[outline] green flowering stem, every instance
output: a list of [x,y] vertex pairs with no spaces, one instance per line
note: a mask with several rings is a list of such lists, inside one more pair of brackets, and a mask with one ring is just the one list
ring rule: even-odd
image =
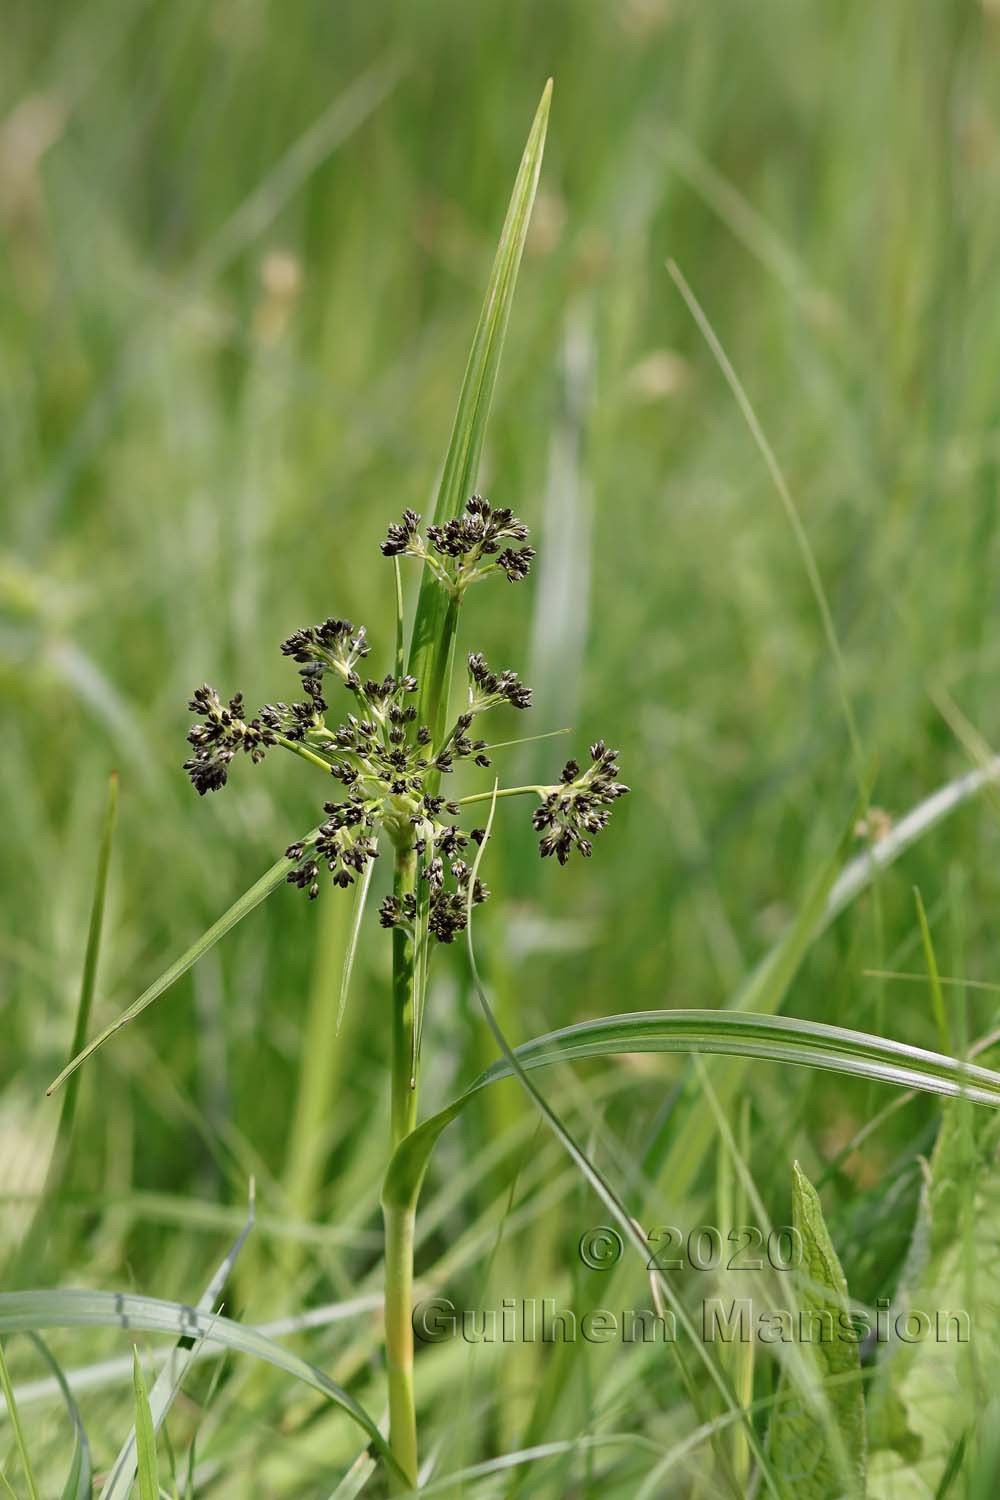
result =
[[[383,1202],[385,1259],[385,1336],[390,1415],[390,1444],[392,1453],[413,1486],[417,1472],[417,1442],[413,1382],[412,1290],[415,1208]],[[393,930],[391,1133],[393,1151],[415,1127],[417,1099],[413,1047],[415,1019],[414,973],[414,938],[408,924],[398,924]],[[415,894],[417,859],[411,838],[396,846],[393,893],[401,904],[406,896]]]
[[532,794],[543,797],[552,791],[551,787],[532,785],[523,786],[501,789],[468,795],[457,800],[460,806],[468,806],[514,796]]
[[331,763],[313,752],[299,742],[292,740],[281,734],[276,734],[275,739],[278,744],[292,752],[308,762],[320,768],[328,775],[332,772]]

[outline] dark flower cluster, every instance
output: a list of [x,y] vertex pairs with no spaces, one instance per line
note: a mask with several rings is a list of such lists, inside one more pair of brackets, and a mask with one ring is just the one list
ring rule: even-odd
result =
[[345,802],[324,802],[324,812],[329,816],[309,841],[296,841],[285,850],[285,857],[295,862],[295,868],[288,873],[287,880],[308,892],[310,899],[315,899],[319,892],[318,878],[320,863],[325,863],[335,885],[345,888],[379,855],[377,840],[378,825],[372,810],[359,795],[352,795]]
[[246,720],[243,695],[239,692],[224,706],[214,689],[205,684],[194,691],[188,706],[191,712],[204,715],[204,722],[196,724],[189,730],[187,738],[195,752],[183,765],[199,795],[219,789],[226,783],[229,765],[237,752],[242,751],[249,755],[254,764],[260,763],[268,747],[276,742],[272,728],[262,717]]
[[[199,794],[221,789],[238,751],[259,764],[269,746],[283,745],[341,782],[345,799],[324,803],[325,821],[309,837],[288,846],[289,882],[316,896],[324,867],[335,885],[348,888],[378,858],[378,839],[383,830],[398,849],[414,849],[419,873],[416,893],[387,896],[379,914],[384,927],[423,922],[438,941],[450,944],[466,926],[468,905],[483,902],[489,894],[464,858],[470,839],[481,844],[484,830],[463,833],[456,822],[463,804],[440,793],[439,779],[464,761],[488,768],[490,745],[470,733],[475,717],[503,704],[523,711],[531,706],[531,693],[514,670],[495,671],[479,651],[469,654],[467,703],[447,733],[437,740],[414,706],[418,681],[407,673],[362,679],[358,667],[370,650],[365,628],[335,617],[297,630],[281,643],[281,652],[298,664],[303,701],[267,703],[249,719],[240,693],[226,703],[207,685],[194,692],[189,706],[200,718],[187,735],[193,753],[184,766]],[[409,509],[390,527],[381,552],[390,557],[409,555],[422,559],[454,598],[460,599],[469,583],[499,571],[515,582],[527,574],[534,552],[524,544],[528,528],[510,512],[473,495],[458,518],[420,530],[420,515]],[[600,741],[590,748],[591,763],[583,772],[575,761],[567,762],[558,786],[507,789],[543,797],[533,817],[542,856],[556,855],[562,865],[574,848],[589,857],[592,837],[608,824],[613,803],[629,789],[618,781],[617,754]],[[332,676],[353,696],[352,708],[338,725],[329,725],[327,681]]]
[[550,790],[532,816],[534,829],[543,835],[539,842],[541,857],[556,856],[560,864],[565,864],[574,846],[585,857],[590,857],[592,850],[591,838],[605,828],[610,820],[612,804],[630,789],[618,781],[617,752],[599,741],[590,747],[591,764],[582,773],[577,761],[569,760],[562,771],[560,785]]
[[522,684],[516,672],[508,670],[498,673],[492,671],[481,652],[469,654],[467,661],[469,677],[469,705],[471,713],[479,713],[505,702],[518,709],[524,710],[531,706],[531,690]]
[[390,525],[381,549],[387,557],[413,556],[429,564],[440,580],[453,592],[460,595],[468,584],[495,572],[503,573],[511,583],[522,581],[528,574],[535,552],[530,546],[501,546],[506,541],[525,542],[529,529],[506,507],[494,507],[483,497],[473,494],[460,515],[440,525],[428,525],[425,538],[419,533],[420,515],[408,508],[400,520]]
[[[472,867],[460,856],[471,838],[478,843],[484,836],[484,830],[478,829],[467,835],[453,825],[440,831],[431,853],[426,840],[418,841],[418,851],[424,856],[419,878],[427,889],[427,929],[441,943],[451,944],[457,934],[465,930],[471,882],[471,899],[475,906],[489,899],[489,891],[478,877],[473,877]],[[411,892],[399,897],[389,894],[380,907],[380,924],[386,928],[415,924],[418,911],[418,897]]]

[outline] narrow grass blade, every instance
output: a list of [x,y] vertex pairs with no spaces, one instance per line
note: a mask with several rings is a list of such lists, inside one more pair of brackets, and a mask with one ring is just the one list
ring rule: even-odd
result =
[[404,604],[400,563],[396,556],[393,560],[394,576],[395,635],[395,674],[399,679],[404,673],[405,650],[404,637]]
[[[779,1009],[810,947],[877,878],[954,811],[1000,781],[1000,756],[986,764],[949,781],[911,809],[883,838],[845,864],[833,880],[840,852],[818,872],[790,927],[752,972],[732,1003],[737,1009],[770,1013]],[[682,1127],[671,1123],[671,1143],[659,1169],[662,1182],[668,1182],[675,1200],[682,1198],[696,1178],[711,1140],[711,1123],[695,1101]],[[736,1060],[714,1075],[712,1081],[722,1102],[727,1107],[742,1078],[744,1064]]]
[[[544,89],[527,141],[509,205],[467,366],[432,518],[438,525],[455,516],[474,488],[520,264],[541,167],[552,89],[551,79]],[[454,652],[457,606],[449,599],[426,567],[422,576],[409,655],[409,670],[419,681],[418,713],[420,722],[429,725],[439,739],[447,709],[448,684]]]
[[156,1440],[147,1391],[139,1359],[138,1348],[133,1349],[133,1387],[136,1413],[135,1426],[137,1454],[138,1480],[140,1500],[159,1500],[159,1491],[157,1467]]
[[[78,1006],[69,1057],[75,1057],[85,1045],[95,988],[104,920],[108,875],[117,815],[119,783],[118,775],[115,771],[109,778],[108,799],[98,856],[92,904]],[[60,1117],[54,1165],[59,1171],[59,1162],[67,1149],[72,1130],[78,1095],[79,1079],[74,1077],[67,1087]]]
[[951,1051],[950,1029],[948,1025],[935,949],[929,923],[924,904],[919,888],[914,886],[914,894],[934,1014],[940,1045],[944,1051]]
[[[8,1285],[18,1286],[37,1278],[39,1260],[45,1247],[51,1203],[58,1197],[66,1177],[78,1098],[79,1080],[75,1075],[70,1081],[64,1096],[42,1190],[28,1228],[8,1275]],[[109,778],[107,803],[99,845],[87,938],[74,1029],[69,1056],[74,1057],[84,1045],[93,1001],[104,922],[108,878],[118,807],[118,774],[114,771]]]
[[[191,1339],[182,1336],[161,1369],[149,1395],[147,1404],[154,1433],[158,1432],[181,1387],[184,1376],[197,1348]],[[240,1253],[253,1228],[255,1209],[253,1184],[251,1184],[249,1209],[245,1225],[215,1272],[197,1304],[198,1313],[207,1315],[212,1313]],[[101,1492],[101,1500],[129,1500],[136,1468],[137,1447],[141,1434],[137,1425],[126,1439]]]
[[355,886],[352,918],[342,972],[336,1026],[339,1035],[346,1006],[361,927],[367,902],[374,865],[372,859],[365,862],[365,869]]
[[[294,863],[283,856],[248,890],[129,1007],[94,1040],[79,1052],[62,1071],[45,1092],[51,1096],[79,1067],[114,1035],[135,1019],[199,961],[217,943],[281,884]],[[305,841],[311,840],[318,830],[313,830]]]
[[0,1344],[0,1389],[4,1397],[15,1438],[15,1443],[23,1472],[29,1500],[39,1500],[39,1494],[26,1442],[24,1431],[13,1392],[2,1344]]
[[815,602],[835,672],[840,700],[861,798],[867,801],[867,791],[863,752],[848,685],[846,668],[832,613],[814,552],[799,511],[773,449],[739,378],[704,310],[675,262],[669,259],[667,268],[727,383],[762,458],[777,492],[796,543]]
[[[328,1328],[342,1322],[379,1314],[384,1306],[381,1294],[371,1293],[341,1302],[326,1305],[263,1324],[256,1331],[268,1338],[280,1338]],[[131,1358],[118,1356],[66,1371],[66,1385],[74,1392],[102,1390],[117,1386],[131,1374]],[[60,1394],[61,1387],[57,1378],[49,1377],[23,1383],[15,1392],[20,1409],[50,1402]],[[192,1348],[192,1362],[202,1363],[224,1359],[227,1352],[226,1346],[214,1346],[203,1341]],[[7,1419],[6,1405],[0,1400],[0,1422]]]
[[63,1370],[43,1340],[37,1334],[30,1334],[31,1339],[51,1370],[61,1395],[74,1431],[74,1448],[67,1477],[60,1495],[60,1500],[92,1500],[92,1467],[88,1441],[81,1415]]
[[78,1327],[105,1327],[168,1334],[225,1348],[264,1361],[321,1394],[345,1411],[367,1436],[390,1469],[401,1481],[404,1477],[375,1421],[349,1393],[324,1373],[256,1329],[242,1325],[225,1317],[207,1314],[178,1303],[131,1294],[81,1290],[46,1290],[0,1293],[0,1336],[9,1332]]

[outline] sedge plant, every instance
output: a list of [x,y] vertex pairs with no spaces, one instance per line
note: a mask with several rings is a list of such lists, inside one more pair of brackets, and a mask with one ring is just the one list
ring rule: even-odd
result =
[[[474,347],[466,387],[434,517],[426,525],[412,508],[390,524],[380,550],[395,570],[395,661],[382,677],[365,675],[370,646],[366,628],[337,617],[294,631],[280,648],[298,667],[302,694],[296,701],[267,703],[251,716],[241,692],[226,701],[208,684],[195,690],[188,707],[200,717],[187,736],[192,750],[184,767],[199,795],[221,790],[238,755],[258,765],[273,748],[285,749],[340,786],[339,794],[323,801],[323,819],[313,831],[286,848],[287,881],[316,899],[322,881],[356,893],[355,942],[375,862],[385,852],[392,860],[392,888],[377,913],[392,942],[390,1123],[388,1159],[416,1128],[424,1009],[431,950],[466,929],[469,909],[490,895],[470,861],[470,846],[482,844],[486,830],[474,824],[477,807],[496,798],[531,797],[540,854],[564,865],[573,853],[588,858],[618,799],[629,790],[619,779],[617,752],[599,739],[581,761],[568,759],[553,784],[489,787],[454,797],[449,786],[461,765],[490,769],[492,745],[479,728],[497,709],[529,710],[532,694],[513,668],[494,668],[480,651],[468,651],[461,707],[451,713],[451,685],[461,609],[472,586],[497,578],[516,586],[528,577],[534,556],[526,525],[508,508],[457,487],[474,468],[497,358],[541,153],[549,94],[546,88],[515,192],[491,292],[502,318],[487,299],[483,347]],[[392,1454],[408,1482],[416,1482],[418,1458],[411,1317],[415,1208],[388,1195],[384,1196],[385,1344]],[[404,653],[401,561],[420,563],[423,575],[409,650]]]
[[[565,864],[572,855],[591,856],[594,837],[607,826],[615,803],[629,790],[618,778],[617,752],[599,739],[582,763],[569,759],[552,785],[500,786],[455,797],[445,790],[460,765],[490,768],[492,744],[478,733],[478,724],[503,706],[522,712],[531,707],[531,691],[512,668],[494,670],[480,651],[467,653],[465,689],[459,711],[450,717],[446,670],[438,668],[444,688],[427,721],[420,712],[420,680],[406,669],[379,678],[361,675],[370,648],[366,629],[335,617],[295,631],[280,647],[298,665],[303,695],[299,701],[268,703],[250,717],[239,692],[226,703],[207,684],[194,693],[189,707],[201,717],[188,734],[193,753],[184,766],[199,794],[217,791],[226,784],[233,759],[241,754],[258,764],[274,746],[292,752],[343,790],[323,804],[324,819],[312,833],[287,847],[287,881],[316,899],[323,880],[345,890],[354,887],[362,910],[374,863],[385,849],[393,860],[392,890],[380,904],[379,921],[392,937],[390,1153],[396,1150],[417,1125],[418,1083],[429,958],[433,945],[449,945],[466,928],[468,909],[490,895],[469,861],[470,846],[483,844],[485,828],[468,824],[482,803],[498,798],[531,796],[540,854]],[[398,571],[402,557],[420,561],[445,607],[436,651],[445,664],[452,658],[461,604],[472,585],[498,577],[516,585],[528,576],[535,551],[526,544],[529,529],[511,512],[474,493],[458,516],[421,528],[421,517],[411,509],[390,526],[381,550]],[[391,1447],[402,1470],[414,1480],[417,1466],[411,1315],[413,1269],[414,1209],[387,1198],[383,1202],[385,1235],[385,1323]],[[333,702],[347,692],[347,711],[337,724]]]
[[[584,768],[569,760],[554,785],[496,788],[455,798],[445,789],[461,763],[490,767],[490,742],[478,733],[481,719],[500,707],[528,710],[532,694],[513,669],[494,670],[480,651],[467,654],[467,687],[460,711],[448,718],[460,610],[472,585],[496,578],[518,585],[528,576],[534,554],[525,524],[506,506],[496,507],[472,490],[544,143],[551,89],[547,85],[525,150],[470,359],[433,519],[424,527],[413,509],[391,524],[381,550],[394,569],[396,609],[394,669],[380,678],[363,675],[370,648],[366,629],[334,617],[294,632],[280,648],[299,668],[303,696],[296,702],[267,704],[251,717],[240,693],[225,703],[208,685],[197,690],[189,705],[201,718],[188,735],[193,750],[185,768],[199,794],[221,789],[237,754],[259,763],[273,746],[294,753],[343,790],[323,803],[324,821],[286,849],[287,880],[316,898],[322,878],[356,891],[356,914],[346,968],[349,973],[375,861],[385,850],[393,861],[392,887],[378,914],[392,941],[390,1156],[416,1127],[424,1007],[431,946],[450,943],[465,928],[469,906],[486,900],[489,891],[472,871],[468,848],[483,837],[482,828],[462,826],[478,804],[493,796],[533,796],[540,852],[564,863],[573,851],[588,857],[594,835],[606,826],[613,803],[624,793],[614,751],[596,742]],[[383,1205],[385,1241],[385,1337],[392,1454],[408,1482],[416,1480],[418,1451],[413,1383],[412,1302],[414,1207],[386,1198]],[[401,559],[422,564],[422,578],[408,653],[404,651]],[[347,713],[337,714],[332,702],[347,692]]]
[[[726,1010],[636,1012],[583,1022],[508,1049],[483,1004],[503,1056],[447,1106],[421,1121],[418,1112],[423,1025],[432,953],[468,930],[471,909],[489,897],[479,872],[485,839],[504,799],[530,799],[540,854],[559,863],[588,855],[624,792],[615,752],[599,740],[546,784],[502,785],[491,767],[498,737],[486,728],[501,712],[526,713],[532,694],[515,670],[463,642],[464,672],[456,672],[463,607],[473,584],[520,591],[534,563],[526,527],[512,509],[478,494],[480,457],[544,146],[550,91],[546,87],[526,145],[473,343],[435,502],[426,522],[410,508],[390,524],[381,548],[392,575],[395,617],[378,643],[387,653],[380,677],[371,673],[367,630],[335,615],[294,632],[281,645],[300,673],[301,693],[250,713],[241,693],[226,699],[207,685],[195,690],[187,772],[198,793],[218,792],[241,756],[257,764],[280,749],[301,759],[328,789],[316,828],[289,843],[285,853],[119,1017],[73,1057],[49,1091],[165,992],[256,906],[287,882],[314,899],[327,882],[354,898],[341,990],[328,1003],[342,1009],[360,933],[375,926],[367,901],[378,859],[392,864],[392,885],[377,914],[392,949],[392,983],[384,1001],[391,1023],[389,1124],[383,1189],[385,1362],[390,1412],[389,1442],[367,1411],[327,1376],[265,1336],[217,1313],[218,1290],[241,1239],[195,1308],[120,1293],[12,1292],[0,1295],[0,1333],[89,1324],[173,1334],[183,1366],[196,1339],[267,1361],[332,1400],[359,1425],[397,1490],[418,1482],[418,1448],[411,1318],[416,1201],[431,1152],[442,1131],[481,1090],[505,1077],[517,1076],[636,1254],[646,1263],[649,1253],[630,1208],[611,1191],[525,1077],[527,1070],[567,1060],[643,1052],[723,1054],[719,1066],[696,1076],[660,1167],[676,1196],[691,1185],[716,1132],[704,1105],[705,1079],[720,1115],[733,1100],[753,1058],[807,1065],[1000,1108],[1000,1076],[966,1061],[837,1027],[776,1014],[815,937],[937,822],[996,779],[993,765],[949,784],[901,820],[889,836],[838,873],[839,854],[819,871],[796,917]],[[698,1342],[693,1345],[732,1420],[742,1421],[732,1484],[778,1495],[781,1452],[766,1455],[751,1421],[752,1372],[722,1370]],[[136,1368],[137,1422],[104,1491],[110,1500],[126,1493],[138,1462],[154,1485],[150,1428],[162,1420],[180,1381],[174,1363],[148,1393]],[[409,642],[405,639],[404,568],[418,588]],[[657,1289],[690,1327],[673,1286],[654,1270]],[[74,1049],[81,1043],[94,980],[90,964]],[[457,786],[465,771],[481,773],[478,787]],[[464,677],[460,703],[453,703],[457,675]]]

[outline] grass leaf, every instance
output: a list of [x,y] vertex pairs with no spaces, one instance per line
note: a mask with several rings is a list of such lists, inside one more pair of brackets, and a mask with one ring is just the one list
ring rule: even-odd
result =
[[[440,524],[455,516],[474,488],[520,264],[541,167],[552,91],[551,79],[545,86],[522,156],[468,360],[455,419],[434,508],[433,520]],[[439,739],[447,709],[448,687],[454,653],[457,609],[425,566],[421,582],[409,655],[409,670],[419,681],[418,713],[420,721],[430,726]]]
[[252,886],[166,970],[122,1014],[71,1060],[46,1091],[51,1096],[77,1069],[115,1034],[136,1018],[195,965],[218,942],[282,883],[294,862],[283,856]]
[[338,1035],[342,1024],[348,996],[360,932],[368,897],[374,865],[373,861],[367,860],[362,874],[355,885],[352,916],[342,971],[337,1014],[337,1029]]
[[16,1445],[30,1500],[39,1500],[39,1493],[29,1455],[24,1432],[10,1379],[2,1344],[0,1344],[0,1386],[6,1405],[8,1414],[14,1433]]
[[140,1500],[159,1500],[159,1492],[157,1468],[156,1440],[147,1392],[139,1358],[138,1347],[133,1348],[133,1384],[136,1414],[135,1427]]

